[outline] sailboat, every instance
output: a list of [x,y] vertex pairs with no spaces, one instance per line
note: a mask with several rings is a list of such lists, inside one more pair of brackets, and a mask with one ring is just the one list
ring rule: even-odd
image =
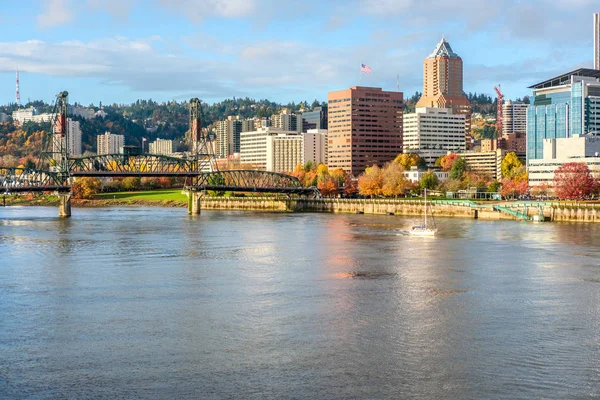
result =
[[410,235],[417,236],[434,236],[437,232],[437,228],[435,224],[435,219],[434,221],[432,213],[431,219],[432,223],[432,227],[429,227],[427,223],[427,190],[425,187],[424,192],[424,223],[421,225],[413,226],[409,232]]

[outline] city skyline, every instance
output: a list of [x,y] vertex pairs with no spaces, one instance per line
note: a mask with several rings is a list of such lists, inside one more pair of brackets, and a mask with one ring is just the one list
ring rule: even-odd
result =
[[1,21],[5,29],[0,45],[0,104],[15,102],[15,70],[20,69],[21,102],[26,104],[27,99],[51,101],[60,90],[68,90],[74,103],[130,103],[139,98],[152,98],[158,101],[184,100],[197,96],[210,103],[233,97],[267,98],[281,103],[317,99],[324,102],[328,91],[359,84],[360,63],[368,64],[374,72],[364,77],[363,85],[396,90],[396,75],[400,75],[400,89],[408,96],[422,89],[422,61],[443,35],[464,60],[464,91],[493,94],[493,85],[500,83],[508,99],[529,95],[528,86],[547,77],[580,67],[592,67],[591,52],[593,48],[592,13],[600,11],[591,0],[578,0],[549,4],[539,1],[524,5],[513,1],[490,5],[474,1],[463,2],[460,8],[443,1],[422,5],[412,1],[353,1],[346,6],[336,3],[320,4],[308,2],[302,4],[264,0],[203,2],[194,0],[141,2],[130,0],[114,1],[31,0],[5,5]]

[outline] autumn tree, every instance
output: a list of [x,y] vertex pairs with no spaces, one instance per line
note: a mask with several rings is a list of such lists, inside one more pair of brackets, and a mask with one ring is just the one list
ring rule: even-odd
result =
[[467,165],[465,159],[461,157],[455,157],[457,158],[453,161],[449,176],[450,179],[461,179],[462,176],[465,171],[467,171]]
[[91,177],[83,177],[77,179],[72,186],[73,194],[75,198],[86,199],[92,199],[102,188],[102,183],[100,179]]
[[322,195],[327,197],[337,193],[338,187],[336,183],[332,177],[328,175],[328,176],[319,181],[317,186]]
[[500,194],[505,198],[520,196],[526,194],[528,190],[528,184],[527,180],[512,179],[508,178],[504,178],[502,181],[502,185],[500,189]]
[[458,155],[454,153],[451,153],[444,156],[440,159],[440,163],[439,163],[442,168],[443,171],[450,171],[452,168],[454,163],[458,157]]
[[391,162],[386,165],[383,170],[383,184],[381,188],[381,193],[385,196],[397,196],[401,194],[404,194],[407,188],[407,179],[404,174],[404,170],[402,166],[395,162]]
[[550,186],[546,183],[542,183],[542,184],[535,186],[531,188],[530,193],[533,196],[537,198],[548,196],[550,190]]
[[356,194],[358,191],[358,183],[356,179],[355,179],[353,175],[348,173],[345,177],[343,185],[344,190],[344,194],[348,196],[352,196]]
[[573,163],[567,163],[557,168],[554,174],[554,191],[556,196],[560,199],[579,199],[587,197],[591,195],[597,184],[588,167],[585,163],[571,162]]
[[366,196],[376,196],[382,194],[383,178],[383,170],[376,165],[371,166],[373,167],[368,167],[365,171],[358,179],[358,190],[361,195]]
[[410,153],[404,153],[399,155],[394,159],[394,163],[396,163],[403,167],[404,170],[409,170],[413,167],[425,167],[425,162],[418,154]]
[[422,175],[420,180],[419,185],[421,189],[434,189],[438,186],[439,182],[438,178],[434,171],[430,170]]
[[504,157],[501,163],[501,169],[503,177],[508,178],[513,178],[519,175],[523,175],[524,171],[524,167],[521,161],[514,152],[510,152]]
[[127,191],[136,190],[140,188],[141,182],[140,178],[136,177],[127,177],[122,179],[122,185],[123,189]]
[[495,193],[499,191],[501,186],[501,182],[497,180],[495,180],[491,182],[488,187],[488,192],[493,193]]

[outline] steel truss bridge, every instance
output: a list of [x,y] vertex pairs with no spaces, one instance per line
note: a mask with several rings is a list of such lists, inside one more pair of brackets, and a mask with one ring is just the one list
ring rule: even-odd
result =
[[293,194],[320,198],[320,192],[314,187],[305,188],[297,178],[285,174],[255,170],[232,170],[205,172],[198,171],[199,164],[198,160],[155,155],[130,155],[112,154],[68,159],[69,165],[68,178],[59,172],[20,168],[0,168],[0,193],[37,192],[54,191],[70,193],[72,178],[83,177],[113,178],[134,177],[178,177],[185,178],[185,188],[194,191],[222,191]]
[[0,193],[6,194],[24,192],[58,192],[60,196],[59,215],[70,216],[70,194],[73,181],[79,177],[117,178],[122,177],[173,177],[184,178],[185,182],[184,188],[188,194],[188,211],[192,214],[200,214],[200,198],[205,190],[270,193],[282,193],[288,195],[299,195],[320,198],[320,193],[316,187],[305,188],[297,178],[285,174],[255,170],[235,170],[217,171],[212,142],[207,131],[203,131],[201,127],[202,110],[200,100],[194,98],[190,100],[190,126],[187,137],[191,146],[190,152],[182,158],[159,155],[133,153],[130,148],[123,154],[113,154],[84,157],[70,157],[68,145],[69,141],[67,126],[68,92],[62,92],[57,95],[51,133],[46,137],[38,165],[36,169],[17,168],[0,168]]

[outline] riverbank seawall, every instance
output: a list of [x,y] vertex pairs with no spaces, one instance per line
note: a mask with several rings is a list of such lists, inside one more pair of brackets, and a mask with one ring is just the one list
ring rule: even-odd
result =
[[[200,201],[202,209],[220,210],[245,210],[264,211],[349,213],[409,215],[420,216],[424,211],[424,202],[419,200],[371,199],[305,199],[265,198],[205,197]],[[429,210],[435,216],[473,218],[487,220],[528,220],[551,221],[600,222],[600,204],[578,203],[530,202],[504,202],[484,204],[479,204],[468,200],[458,201],[435,200],[428,203]]]

